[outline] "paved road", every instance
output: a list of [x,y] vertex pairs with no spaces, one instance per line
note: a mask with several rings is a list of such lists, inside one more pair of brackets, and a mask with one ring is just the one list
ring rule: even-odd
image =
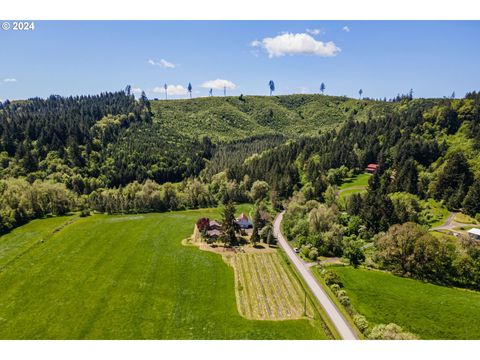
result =
[[277,238],[280,245],[283,249],[292,263],[293,263],[309,287],[316,298],[324,309],[339,333],[342,339],[349,340],[354,340],[358,338],[350,326],[336,306],[328,296],[312,274],[306,265],[294,252],[280,231],[280,225],[283,218],[284,212],[281,212],[276,218],[274,224],[274,233]]

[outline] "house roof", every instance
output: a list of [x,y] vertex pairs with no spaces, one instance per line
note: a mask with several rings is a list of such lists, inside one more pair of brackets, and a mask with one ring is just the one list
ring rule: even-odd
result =
[[473,228],[469,230],[468,231],[469,234],[473,234],[479,236],[480,236],[480,229],[476,228]]
[[209,223],[210,228],[211,227],[214,226],[219,226],[219,227],[222,225],[215,220],[211,220]]
[[246,220],[244,221],[249,221],[248,217],[242,212],[239,218],[237,218],[237,221]]
[[368,168],[376,169],[378,166],[379,165],[375,163],[371,163],[367,165],[367,169]]
[[216,230],[209,230],[205,233],[209,236],[219,236],[223,233],[219,230],[215,229]]

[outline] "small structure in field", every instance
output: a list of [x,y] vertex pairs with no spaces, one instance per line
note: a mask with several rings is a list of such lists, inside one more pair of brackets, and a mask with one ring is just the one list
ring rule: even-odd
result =
[[370,165],[369,163],[365,169],[365,172],[369,173],[373,173],[377,170],[378,166],[378,164],[374,163],[370,163]]
[[243,213],[242,213],[239,218],[237,218],[236,222],[238,225],[240,229],[248,229],[253,227],[253,225],[252,223],[247,216]]
[[476,228],[473,228],[467,231],[467,232],[471,238],[475,240],[480,241],[480,229]]

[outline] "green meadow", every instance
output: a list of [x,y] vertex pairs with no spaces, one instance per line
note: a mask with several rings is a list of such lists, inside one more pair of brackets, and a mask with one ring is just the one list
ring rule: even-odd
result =
[[346,179],[341,185],[339,188],[341,190],[345,190],[351,188],[356,188],[360,189],[361,188],[366,189],[367,185],[368,187],[368,182],[371,176],[372,175],[367,173],[363,173],[355,176],[351,178]]
[[[191,234],[196,219],[202,216],[219,218],[219,208],[176,212],[117,216],[95,215],[86,218],[74,217],[53,218],[33,221],[0,238],[0,339],[327,339],[320,320],[258,321],[246,320],[238,314],[235,297],[233,269],[226,264],[219,255],[181,244],[181,240]],[[246,205],[237,211],[248,210]]]
[[480,292],[444,287],[392,275],[384,272],[346,267],[331,267],[340,277],[352,304],[357,311],[366,317],[370,324],[395,323],[407,330],[416,334],[422,339],[480,339]]

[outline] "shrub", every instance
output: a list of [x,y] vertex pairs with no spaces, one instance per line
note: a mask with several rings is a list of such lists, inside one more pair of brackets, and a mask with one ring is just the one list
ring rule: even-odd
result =
[[337,284],[332,284],[330,287],[330,288],[334,294],[338,294],[336,293],[341,289],[339,285]]
[[324,276],[325,282],[327,285],[331,285],[336,284],[340,286],[341,287],[343,287],[343,285],[338,275],[335,273],[331,271],[326,271]]
[[354,323],[361,332],[364,333],[368,330],[369,327],[369,323],[368,322],[364,316],[359,314],[355,314],[353,317],[353,319]]
[[312,249],[312,245],[310,244],[305,244],[307,245],[302,245],[300,249],[300,254],[308,258],[309,256],[309,254]]
[[369,334],[368,338],[374,340],[414,340],[419,338],[412,333],[406,332],[399,326],[393,323],[387,325],[383,324],[376,325]]
[[336,295],[338,298],[342,297],[346,297],[347,295],[345,290],[341,289],[336,292]]
[[342,305],[346,307],[350,306],[350,301],[348,297],[348,296],[344,295],[346,296],[340,296],[338,297],[339,301]]
[[81,210],[80,215],[80,217],[86,217],[90,216],[90,210],[86,209],[82,209],[84,210]]
[[317,260],[318,256],[318,250],[315,248],[314,248],[310,250],[308,254],[308,258],[312,260]]

